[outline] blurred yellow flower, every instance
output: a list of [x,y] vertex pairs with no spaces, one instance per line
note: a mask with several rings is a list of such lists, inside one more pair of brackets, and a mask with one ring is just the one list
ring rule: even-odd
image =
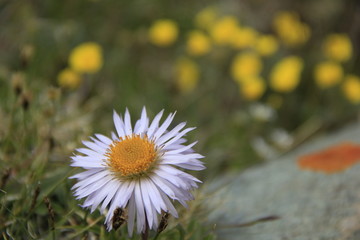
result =
[[323,49],[325,56],[326,56],[332,60],[343,62],[348,60],[351,58],[352,52],[352,45],[351,41],[347,35],[343,34],[332,34],[328,36],[327,37],[323,44]]
[[234,33],[237,31],[238,27],[238,20],[233,16],[225,16],[217,21],[212,25],[210,30],[210,34],[212,38],[216,44],[223,45],[232,44],[233,38]]
[[269,56],[273,54],[278,50],[279,46],[277,39],[272,35],[263,35],[258,37],[255,43],[255,48],[260,55],[265,56]]
[[253,47],[254,45],[258,34],[256,30],[252,28],[248,27],[236,27],[238,28],[234,29],[231,37],[232,37],[231,41],[234,48],[241,49],[249,47]]
[[279,37],[285,44],[291,47],[295,47],[303,44],[307,42],[310,36],[311,32],[309,26],[306,24],[301,22],[297,13],[293,12],[283,11],[276,14],[273,20],[273,26]]
[[231,72],[232,76],[237,82],[241,82],[245,79],[250,78],[248,77],[258,76],[262,69],[262,62],[259,56],[256,54],[252,52],[244,52],[246,53],[241,53],[236,56],[233,61],[231,67]]
[[187,58],[180,58],[176,63],[175,69],[176,79],[176,85],[180,92],[185,93],[191,92],[197,85],[199,78],[200,72],[199,74],[199,69],[196,63],[193,61]]
[[319,87],[324,88],[328,88],[333,86],[339,83],[341,80],[343,76],[343,70],[341,65],[335,62],[330,61],[326,61],[320,63],[315,66],[314,77],[316,82]]
[[210,51],[211,45],[210,38],[202,32],[197,30],[194,30],[189,33],[187,41],[187,52],[191,55],[199,56],[207,53]]
[[82,79],[79,73],[76,72],[71,69],[68,68],[63,70],[58,74],[57,80],[60,87],[70,89],[77,89],[80,85],[82,83]]
[[209,30],[216,20],[218,13],[218,9],[214,6],[210,6],[201,10],[201,11],[196,14],[195,19],[195,25],[200,28],[207,30]]
[[358,76],[353,75],[349,75],[347,76],[346,76],[343,84],[342,87],[343,92],[346,97],[351,103],[355,104],[359,104],[360,102],[360,77]]
[[149,30],[149,41],[155,45],[163,47],[168,46],[174,43],[176,40],[178,36],[178,27],[175,21],[168,19],[159,19],[152,24]]
[[271,88],[279,92],[290,92],[294,90],[298,85],[300,80],[301,74],[303,67],[303,60],[296,56],[290,56],[284,58],[275,65],[271,71],[270,76],[270,84]]
[[81,44],[74,48],[70,54],[69,59],[69,64],[71,68],[72,69],[77,72],[82,73],[94,73],[98,71],[99,71],[103,64],[103,62],[102,49],[100,45],[94,42],[87,42]]
[[244,99],[252,101],[257,100],[264,94],[266,88],[264,80],[259,76],[254,76],[250,77],[241,82],[240,87],[240,93]]

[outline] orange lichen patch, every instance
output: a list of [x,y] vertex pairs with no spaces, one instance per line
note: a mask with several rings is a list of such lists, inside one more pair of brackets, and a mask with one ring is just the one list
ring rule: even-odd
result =
[[352,143],[346,142],[331,147],[321,151],[301,156],[298,160],[298,164],[301,169],[306,169],[328,173],[334,173],[342,171],[350,167],[360,161],[360,145]]

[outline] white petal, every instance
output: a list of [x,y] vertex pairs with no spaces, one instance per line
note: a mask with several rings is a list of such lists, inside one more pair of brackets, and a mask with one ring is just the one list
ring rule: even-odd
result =
[[87,178],[77,182],[72,188],[73,189],[79,188],[80,189],[88,186],[99,180],[109,174],[106,170],[102,170],[102,171],[96,173],[91,176],[91,178]]
[[180,147],[176,149],[170,150],[165,153],[165,155],[168,154],[176,154],[181,153],[190,149],[198,142],[196,141],[186,146]]
[[110,182],[108,188],[107,186],[108,191],[107,195],[100,208],[101,212],[104,212],[105,209],[113,198],[116,193],[119,189],[121,185],[121,183],[120,182],[115,180]]
[[94,168],[96,169],[92,169],[85,171],[82,172],[74,175],[68,178],[71,179],[76,178],[80,180],[86,178],[91,177],[91,175],[92,175],[99,172],[100,171],[102,171],[102,169],[98,168]]
[[111,145],[113,141],[109,138],[101,134],[95,134],[96,137],[102,142],[107,145]]
[[156,174],[164,180],[166,180],[168,181],[177,187],[186,188],[187,186],[187,184],[186,183],[182,181],[182,179],[175,175],[172,175],[166,172],[161,170],[162,169],[157,169],[153,172]]
[[87,185],[87,187],[82,188],[78,188],[75,192],[75,197],[76,195],[78,199],[83,198],[98,190],[106,184],[111,180],[111,177],[107,176],[105,176],[105,177],[97,181],[93,184],[89,185]]
[[141,179],[143,180],[140,180],[141,193],[143,201],[146,214],[148,225],[149,223],[149,228],[152,229],[153,222],[153,218],[154,218],[152,209],[153,207],[150,201],[148,190],[149,189],[148,185],[146,181],[143,181],[146,179]]
[[177,164],[175,165],[185,169],[198,171],[203,170],[206,168],[206,167],[200,164],[195,164],[183,163],[179,163],[181,164]]
[[111,132],[111,137],[113,141],[115,141],[119,140],[119,139],[114,132]]
[[165,203],[167,207],[167,211],[172,215],[177,218],[178,216],[176,209],[174,207],[166,195],[161,191],[159,191],[161,195],[161,196]]
[[128,109],[126,108],[124,119],[124,125],[125,123],[124,127],[125,133],[127,136],[131,136],[133,132],[132,133],[132,128],[130,115]]
[[164,110],[161,110],[155,117],[152,122],[147,132],[147,135],[150,139],[157,128],[158,128],[159,122],[163,114]]
[[156,144],[159,145],[160,145],[167,141],[171,138],[178,134],[179,132],[186,124],[185,122],[179,124],[169,132],[165,134],[156,141]]
[[99,140],[93,137],[90,137],[91,140],[97,145],[104,150],[102,151],[105,152],[106,152],[108,148],[108,146],[109,145],[105,144]]
[[151,175],[150,177],[154,184],[160,189],[167,195],[173,199],[176,199],[176,197],[174,193],[168,186],[163,183],[161,178],[159,176],[155,175]]
[[136,184],[135,187],[135,196],[136,210],[137,214],[136,216],[137,228],[137,232],[139,233],[143,232],[146,222],[145,217],[144,206],[141,192],[140,185],[141,184]]
[[165,147],[168,146],[176,141],[186,134],[186,133],[191,131],[195,129],[194,126],[193,128],[189,128],[185,129],[181,132],[175,137],[164,144]]
[[119,138],[121,138],[125,136],[124,127],[124,123],[120,116],[115,112],[117,111],[114,111],[113,114],[113,119],[116,130]]
[[148,189],[148,193],[153,206],[159,214],[161,213],[161,209],[166,209],[166,206],[162,199],[157,187],[154,185],[152,181],[148,179],[145,179],[143,180],[147,182]]
[[148,127],[149,121],[149,120],[147,116],[146,109],[147,108],[143,107],[141,117],[137,122],[135,125],[134,129],[134,133],[136,134],[140,134],[146,131]]
[[102,159],[103,158],[103,154],[101,154],[90,149],[86,148],[79,148],[75,150],[78,152],[84,154],[88,156],[90,156],[96,158]]
[[131,237],[133,233],[133,231],[135,220],[135,195],[133,192],[129,201],[128,207],[128,218],[127,222],[128,232],[129,236]]
[[167,129],[171,123],[175,115],[175,113],[171,114],[169,114],[169,115],[164,122],[156,131],[153,136],[154,139],[158,139]]
[[104,154],[106,151],[107,150],[99,146],[93,142],[87,141],[82,141],[83,144],[89,148],[99,153]]

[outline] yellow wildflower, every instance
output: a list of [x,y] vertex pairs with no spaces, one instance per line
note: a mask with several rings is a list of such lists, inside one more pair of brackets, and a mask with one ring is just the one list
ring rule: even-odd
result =
[[284,58],[275,65],[272,70],[270,74],[270,87],[279,92],[291,92],[296,88],[299,83],[301,74],[303,67],[303,60],[296,56],[291,56]]
[[234,31],[232,35],[232,45],[234,48],[241,49],[253,46],[256,40],[258,34],[257,31],[252,28],[248,27],[237,27]]
[[322,62],[316,65],[315,68],[314,76],[315,80],[319,87],[324,88],[328,88],[333,86],[339,83],[341,80],[343,76],[343,71],[342,66],[335,62],[327,61],[326,62]]
[[200,31],[196,30],[195,30],[191,32],[190,31],[187,42],[187,52],[191,55],[200,56],[198,55],[203,55],[209,52],[211,45],[210,38]]
[[276,14],[273,21],[273,26],[279,37],[285,44],[291,47],[295,47],[303,44],[307,42],[310,36],[310,29],[308,25],[300,21],[298,14],[291,12],[284,11]]
[[237,82],[241,82],[245,79],[255,76],[259,75],[262,69],[262,63],[260,57],[256,54],[252,52],[247,52],[245,53],[241,53],[236,56],[233,61],[231,67],[231,72],[232,76]]
[[59,85],[63,88],[72,89],[77,89],[80,85],[82,83],[82,79],[79,73],[76,72],[71,69],[68,68],[63,70],[58,74],[58,76],[57,80]]
[[215,43],[220,45],[224,45],[231,44],[233,38],[234,32],[236,32],[238,28],[238,23],[237,19],[233,16],[227,16],[220,19],[213,24],[210,30],[210,34]]
[[348,60],[351,58],[352,52],[352,44],[348,36],[344,34],[330,34],[325,40],[323,44],[323,50],[325,55],[332,60],[343,62]]
[[264,80],[260,77],[258,76],[253,76],[244,80],[240,85],[240,93],[243,97],[244,99],[252,101],[257,100],[264,94],[266,88]]
[[359,104],[360,102],[360,77],[353,75],[347,75],[345,79],[343,84],[342,87],[343,92],[348,100],[352,103],[355,104]]
[[195,62],[187,58],[180,58],[176,63],[175,69],[176,79],[176,84],[180,92],[185,93],[191,92],[197,85],[199,78],[200,73],[197,65]]
[[87,42],[81,44],[74,48],[70,54],[69,59],[69,64],[72,69],[80,73],[94,73],[98,71],[99,71],[103,64],[102,50],[101,46],[94,42]]
[[275,53],[278,49],[279,45],[277,39],[272,35],[263,35],[259,37],[258,37],[255,44],[255,48],[260,55],[265,56],[269,56]]
[[149,36],[150,42],[154,44],[155,45],[163,47],[168,46],[174,43],[176,40],[178,36],[178,28],[177,24],[173,20],[165,19],[161,19],[156,21],[152,24],[152,25],[149,30]]
[[218,9],[214,6],[210,6],[205,8],[199,12],[197,14],[195,17],[195,24],[200,28],[207,30],[213,25],[216,20],[218,13]]

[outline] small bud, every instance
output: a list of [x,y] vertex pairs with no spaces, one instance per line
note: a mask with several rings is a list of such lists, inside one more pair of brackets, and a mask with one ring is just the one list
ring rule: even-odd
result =
[[32,100],[32,95],[28,92],[24,92],[21,96],[20,103],[22,107],[25,111],[27,111],[29,107]]
[[124,209],[122,208],[116,208],[114,211],[114,212],[112,220],[112,226],[114,230],[116,230],[125,222],[127,217]]
[[49,219],[51,230],[54,230],[55,228],[54,224],[55,220],[55,214],[50,202],[49,198],[48,197],[44,197],[44,202],[48,210],[49,215]]
[[20,53],[21,62],[24,68],[25,67],[26,67],[34,54],[34,46],[29,44],[27,44],[23,46]]
[[37,186],[34,192],[34,193],[32,201],[30,208],[30,212],[33,210],[36,204],[36,202],[40,192],[40,188],[41,187]]
[[17,96],[18,96],[23,92],[25,83],[25,77],[23,73],[19,72],[15,73],[11,76],[11,84],[14,91]]
[[168,224],[168,220],[170,215],[168,212],[163,212],[161,220],[159,226],[157,230],[158,233],[160,233],[165,230]]
[[9,169],[5,170],[1,179],[0,189],[1,188],[2,190],[5,186],[11,174],[11,168],[7,168]]

